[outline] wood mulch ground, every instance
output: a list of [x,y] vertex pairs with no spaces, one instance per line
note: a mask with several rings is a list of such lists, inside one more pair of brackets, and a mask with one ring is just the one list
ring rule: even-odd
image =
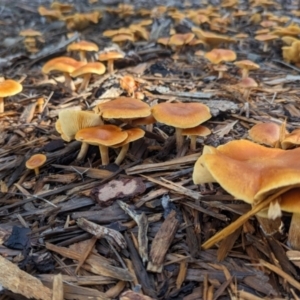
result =
[[[251,209],[249,205],[234,199],[216,184],[196,186],[192,180],[193,165],[201,153],[204,144],[215,147],[235,139],[248,138],[248,131],[254,124],[270,121],[280,124],[287,118],[287,130],[299,129],[300,115],[299,67],[283,61],[281,52],[282,40],[275,40],[267,52],[262,52],[262,44],[253,38],[260,25],[249,22],[250,14],[264,14],[263,6],[253,10],[246,1],[240,1],[239,8],[248,11],[249,15],[225,26],[222,33],[232,36],[244,32],[250,37],[229,47],[237,53],[237,60],[249,59],[259,64],[261,68],[250,73],[260,86],[251,90],[249,117],[242,111],[244,103],[243,92],[237,85],[241,78],[240,71],[233,63],[227,63],[228,71],[220,80],[205,57],[193,54],[203,46],[185,47],[174,60],[172,49],[155,43],[156,39],[168,33],[172,26],[179,33],[189,32],[192,22],[186,18],[178,24],[164,13],[147,28],[151,33],[150,40],[127,43],[121,47],[127,56],[116,63],[116,73],[96,78],[82,95],[69,91],[54,76],[46,77],[40,70],[48,59],[66,54],[66,46],[79,38],[95,42],[102,49],[111,45],[110,40],[102,35],[103,30],[125,27],[143,18],[137,14],[124,19],[105,12],[107,2],[73,1],[76,11],[85,12],[101,9],[103,16],[98,24],[92,24],[71,36],[63,21],[48,22],[37,13],[40,1],[2,1],[0,3],[0,64],[1,76],[22,82],[23,92],[5,101],[5,112],[0,115],[0,255],[0,285],[2,289],[0,299],[124,299],[300,299],[299,251],[291,251],[286,242],[291,215],[283,214],[283,231],[270,237],[264,234],[255,218],[251,218],[221,242],[206,250],[201,249],[201,244]],[[145,101],[151,105],[165,101],[200,102],[209,106],[213,116],[206,124],[213,132],[208,137],[198,140],[196,153],[190,153],[188,140],[177,154],[173,128],[156,123],[152,132],[147,132],[145,138],[134,143],[120,167],[112,164],[102,168],[97,146],[90,146],[86,160],[80,163],[75,160],[81,144],[76,141],[64,142],[54,127],[59,112],[66,108],[89,110],[103,100],[128,95],[120,88],[119,80],[126,74],[132,75],[138,83],[138,90],[145,95]],[[28,27],[41,31],[43,35],[38,44],[39,52],[32,54],[25,51],[19,32]],[[267,10],[275,15],[292,17],[297,25],[300,19],[291,12],[297,9],[297,1],[278,1]],[[44,153],[48,158],[38,177],[24,166],[26,161],[34,153]],[[182,11],[192,5],[192,9],[196,9],[195,3],[184,1],[178,7]],[[42,97],[46,100],[41,112],[36,111],[36,101]],[[220,14],[225,18],[232,12],[221,8]],[[220,7],[219,1],[211,1],[215,7]],[[133,189],[133,193],[125,194],[129,188]],[[48,8],[51,2],[42,1]],[[117,153],[112,149],[111,158]]]

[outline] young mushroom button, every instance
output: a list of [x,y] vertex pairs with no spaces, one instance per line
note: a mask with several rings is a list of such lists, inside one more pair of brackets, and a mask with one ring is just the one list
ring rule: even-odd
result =
[[31,169],[33,169],[35,171],[35,175],[38,176],[39,174],[39,168],[45,163],[47,159],[46,155],[42,154],[36,154],[32,156],[26,161],[26,168]]

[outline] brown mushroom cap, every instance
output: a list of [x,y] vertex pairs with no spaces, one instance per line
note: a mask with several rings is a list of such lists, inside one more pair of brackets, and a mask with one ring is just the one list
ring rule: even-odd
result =
[[132,119],[146,117],[150,115],[151,113],[149,105],[142,101],[141,100],[127,97],[121,97],[114,100],[104,103],[98,104],[97,108],[101,116],[106,119]]
[[111,51],[109,52],[104,52],[99,54],[98,58],[100,61],[104,61],[113,60],[124,58],[124,54],[120,52],[115,51]]
[[27,169],[31,169],[35,170],[35,174],[38,175],[39,175],[39,167],[41,167],[45,163],[47,159],[46,155],[42,154],[37,154],[33,155],[27,160],[25,164]]
[[198,125],[198,126],[191,128],[186,128],[182,130],[182,135],[187,136],[195,135],[196,136],[202,136],[204,137],[210,134],[211,134],[211,130],[205,126],[201,125]]
[[250,137],[253,141],[258,143],[263,144],[274,147],[277,142],[279,141],[281,129],[281,126],[275,123],[271,122],[266,122],[268,123],[260,123],[253,126],[248,132]]
[[[202,164],[207,171],[225,190],[236,198],[251,203],[265,199],[271,194],[275,193],[286,187],[292,188],[299,185],[300,173],[300,162],[296,159],[300,154],[300,148],[287,151],[279,149],[269,148],[244,140],[230,142],[217,148],[214,154],[204,154],[202,158]],[[197,178],[196,173],[192,178]]]
[[286,134],[286,135],[281,143],[282,150],[283,149],[288,149],[299,146],[300,144],[300,129],[294,129],[290,134]]
[[73,77],[77,77],[82,76],[86,74],[94,74],[101,75],[105,73],[106,69],[105,65],[99,62],[90,62],[74,70],[70,75]]
[[86,52],[93,51],[99,51],[99,49],[97,45],[95,43],[83,40],[82,40],[78,42],[75,42],[71,44],[67,47],[67,51],[88,51]]
[[238,86],[245,89],[253,88],[258,86],[257,82],[253,79],[249,77],[245,77],[247,78],[243,78],[237,85]]
[[129,129],[124,130],[128,135],[126,139],[122,142],[118,144],[113,145],[112,147],[116,148],[121,147],[132,142],[137,140],[145,136],[145,131],[139,128],[131,128]]
[[75,136],[75,139],[79,141],[85,142],[91,145],[94,145],[99,146],[97,145],[112,146],[118,144],[122,142],[126,139],[128,135],[126,131],[122,131],[122,129],[117,126],[113,125],[103,125],[99,126],[84,128],[78,131]]
[[279,37],[273,34],[262,34],[260,35],[255,36],[255,39],[259,41],[265,42],[274,40],[278,38]]
[[29,29],[25,29],[21,31],[20,32],[19,34],[20,36],[29,37],[41,36],[42,35],[41,32],[34,30],[30,28]]
[[210,110],[206,105],[199,103],[161,103],[152,107],[152,113],[154,117],[157,121],[165,124],[171,126],[178,128],[191,128],[196,126],[206,121],[211,118]]
[[86,63],[82,62],[81,62],[69,57],[60,57],[49,60],[43,67],[42,70],[43,73],[47,74],[51,72],[52,71],[58,71],[62,72],[71,73],[76,69],[84,65]]
[[1,82],[0,83],[0,98],[11,96],[12,96],[22,91],[23,88],[21,84],[16,81],[9,79]]
[[46,161],[47,159],[46,155],[42,154],[34,154],[36,155],[32,155],[26,162],[26,168],[30,169],[34,169],[39,167],[43,165]]
[[214,64],[218,64],[222,62],[230,61],[234,61],[236,58],[236,54],[234,51],[226,49],[214,49],[211,51],[206,53],[205,56],[210,62]]
[[180,46],[187,44],[195,37],[195,34],[193,33],[187,33],[183,34],[175,34],[170,37],[169,41],[169,45]]
[[240,60],[242,61],[238,61],[234,62],[235,65],[242,69],[243,78],[246,78],[248,75],[248,71],[251,70],[255,70],[260,68],[261,67],[257,64],[249,60]]

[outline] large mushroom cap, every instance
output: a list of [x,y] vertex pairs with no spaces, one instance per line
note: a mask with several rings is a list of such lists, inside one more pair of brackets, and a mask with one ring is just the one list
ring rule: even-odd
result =
[[141,101],[142,100],[126,97],[121,97],[114,100],[107,102],[99,104],[97,107],[101,116],[106,119],[132,119],[146,117],[150,115],[151,113],[149,105]]
[[206,105],[199,103],[161,103],[152,107],[152,113],[155,119],[159,122],[178,128],[191,128],[196,126],[206,121],[211,118],[210,110]]
[[99,145],[110,146],[118,144],[122,142],[126,139],[128,135],[126,131],[122,131],[121,128],[118,127],[114,125],[100,125],[102,126],[97,126],[93,127],[85,128],[78,131],[75,136],[75,139],[89,144],[98,146]]
[[76,69],[86,64],[84,62],[80,62],[72,58],[68,57],[60,57],[52,59],[45,64],[42,69],[42,72],[46,74],[50,73],[52,71],[57,71],[69,73],[73,72]]
[[21,84],[13,80],[7,79],[9,80],[5,80],[1,82],[0,83],[0,96],[1,98],[4,97],[12,96],[22,91],[23,88]]

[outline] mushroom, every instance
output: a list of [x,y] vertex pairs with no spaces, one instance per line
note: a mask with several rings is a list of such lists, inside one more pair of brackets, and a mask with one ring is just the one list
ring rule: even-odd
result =
[[52,59],[45,64],[42,69],[42,73],[48,74],[53,71],[57,71],[62,72],[65,78],[65,86],[73,91],[75,90],[75,86],[74,83],[71,78],[70,73],[71,73],[76,69],[86,64],[84,62],[80,62],[72,58],[62,56],[64,57],[59,57]]
[[125,43],[129,41],[132,42],[136,41],[135,40],[133,33],[129,33],[131,34],[119,34],[115,35],[111,38],[112,42],[117,44],[121,47],[122,45],[123,47]]
[[137,84],[134,78],[130,75],[124,75],[120,80],[120,85],[123,90],[127,91],[128,95],[134,98],[135,96],[135,92],[137,88]]
[[290,133],[285,135],[284,139],[281,141],[281,145],[282,149],[288,149],[293,148],[300,145],[300,129],[295,129]]
[[263,44],[263,52],[267,52],[268,50],[269,43],[274,40],[278,38],[278,36],[273,34],[263,34],[255,36],[255,39],[259,41],[263,42],[264,46]]
[[95,43],[83,40],[81,40],[81,41],[70,44],[67,48],[67,50],[68,52],[73,51],[79,51],[80,59],[83,62],[87,62],[86,53],[87,52],[94,52],[99,51],[99,49],[97,45]]
[[101,61],[107,61],[107,67],[108,71],[110,74],[113,73],[114,69],[114,60],[115,60],[119,59],[124,58],[124,54],[120,52],[116,51],[111,51],[107,52],[103,52],[99,54],[98,59]]
[[24,45],[27,51],[28,50],[30,52],[34,51],[36,48],[36,39],[37,37],[42,35],[41,32],[31,29],[25,29],[21,31],[20,31],[19,35],[23,37],[24,37]]
[[141,100],[127,97],[119,97],[114,100],[98,104],[96,108],[99,114],[105,119],[121,119],[129,121],[132,119],[141,118],[149,116],[151,112],[149,105]]
[[186,128],[190,128],[195,127],[206,121],[211,118],[210,110],[206,105],[199,103],[159,103],[161,104],[154,105],[151,110],[154,118],[159,122],[163,123],[167,125],[175,127],[176,133],[176,138],[177,152],[182,148],[183,142],[182,130]]
[[187,128],[182,130],[182,135],[185,136],[189,136],[190,138],[190,150],[194,152],[196,151],[196,140],[198,136],[205,137],[210,134],[211,134],[211,130],[208,128],[202,125],[198,125],[198,126],[191,128]]
[[222,62],[233,61],[236,59],[236,54],[234,51],[226,49],[214,49],[205,54],[205,58],[207,58],[210,62],[214,64],[218,64]]
[[48,9],[43,6],[39,6],[38,9],[38,14],[39,12],[40,16],[45,17],[48,22],[50,22],[58,20],[62,18],[62,15],[60,11],[59,10],[49,9]]
[[46,155],[42,154],[34,154],[36,155],[32,155],[26,162],[26,164],[25,164],[27,169],[33,169],[35,173],[36,176],[40,175],[39,174],[39,168],[43,165],[44,165],[47,159]]
[[[300,170],[300,162],[296,159],[300,154],[300,148],[287,151],[281,149],[265,147],[246,140],[237,140],[218,147],[209,153],[203,154],[197,161],[194,168],[193,179],[195,184],[206,183],[202,180],[209,180],[212,178],[222,186],[226,191],[237,199],[242,200],[253,205],[264,200],[269,196],[273,194],[278,193],[285,188],[291,189],[295,187],[299,186]],[[271,209],[271,215],[275,218],[281,215],[280,209],[276,210],[277,205],[273,205]],[[196,173],[204,170],[204,175],[202,176]]]
[[250,70],[255,70],[260,68],[261,67],[257,64],[249,60],[240,60],[242,61],[238,61],[234,62],[235,65],[242,69],[242,78],[247,78]]
[[21,92],[23,88],[21,84],[16,81],[9,79],[1,82],[0,83],[0,113],[3,113],[4,111],[4,97],[7,97],[15,95]]
[[105,73],[106,69],[106,68],[103,63],[97,62],[90,62],[76,69],[70,74],[72,78],[73,77],[76,77],[83,76],[83,80],[79,88],[78,89],[78,93],[82,92],[83,91],[87,88],[92,74],[94,74],[101,75]]
[[245,103],[243,109],[244,110],[246,111],[246,117],[249,118],[249,97],[251,89],[252,89],[258,86],[257,82],[253,79],[249,77],[245,77],[247,78],[243,78],[237,85],[238,87],[242,88],[243,92],[243,96]]
[[100,153],[103,166],[109,164],[109,158],[108,147],[113,146],[122,142],[126,139],[128,135],[127,132],[123,131],[118,127],[114,125],[104,125],[100,126],[92,127],[82,129],[77,132],[75,136],[75,139],[84,143],[91,145],[99,146]]
[[114,148],[118,148],[121,147],[121,149],[115,161],[115,164],[120,165],[124,159],[128,151],[130,143],[137,140],[141,138],[145,135],[145,131],[139,128],[133,128],[125,130],[124,130],[128,135],[126,139],[122,142],[116,145],[111,146]]
[[[76,133],[80,130],[84,128],[96,126],[103,125],[103,122],[99,115],[93,113],[89,111],[78,111],[70,109],[66,109],[59,112],[59,118],[56,122],[55,126],[57,131],[61,134],[61,138],[66,141],[69,142],[75,138]],[[83,142],[80,150],[77,156],[77,160],[83,160],[88,150],[88,144]]]
[[268,123],[259,123],[254,125],[248,132],[251,139],[255,142],[273,147],[275,147],[279,148],[280,135],[281,131],[281,126],[275,123],[271,122],[266,122]]
[[188,44],[195,36],[195,34],[193,33],[186,33],[184,34],[175,34],[170,37],[168,45],[175,46],[176,51],[176,54],[179,54],[180,50],[184,47],[184,45]]

